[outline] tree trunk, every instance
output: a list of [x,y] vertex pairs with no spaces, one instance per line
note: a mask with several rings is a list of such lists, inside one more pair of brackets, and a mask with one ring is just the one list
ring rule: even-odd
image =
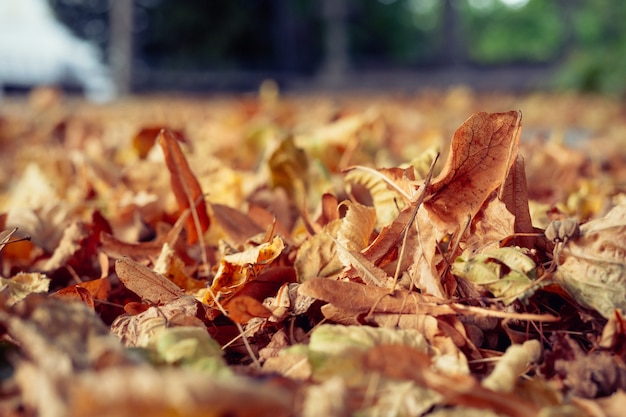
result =
[[467,64],[467,52],[462,25],[460,17],[459,4],[458,0],[445,0],[444,4],[443,19],[443,23],[441,29],[443,32],[443,46],[441,52],[441,61],[443,65],[451,67],[459,67]]
[[347,12],[347,5],[346,0],[323,0],[322,7],[323,17],[325,25],[325,54],[320,77],[325,84],[332,85],[339,85],[344,81],[349,67],[349,56],[348,33],[346,18]]
[[116,93],[120,96],[128,95],[131,91],[132,83],[133,41],[133,0],[110,0],[110,29],[109,60],[113,74],[113,78],[116,88]]

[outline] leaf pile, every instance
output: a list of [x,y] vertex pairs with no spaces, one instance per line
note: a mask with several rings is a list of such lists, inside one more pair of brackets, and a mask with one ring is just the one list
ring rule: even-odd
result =
[[0,112],[0,185],[0,348],[0,414],[15,416],[133,416],[137,415],[408,416],[558,416],[617,416],[626,391],[626,152],[626,124],[619,104],[590,97],[518,96],[477,96],[464,89],[402,97],[281,97],[265,84],[257,97],[193,99],[138,98],[97,108],[69,100],[52,90],[36,90],[27,101],[7,102]]

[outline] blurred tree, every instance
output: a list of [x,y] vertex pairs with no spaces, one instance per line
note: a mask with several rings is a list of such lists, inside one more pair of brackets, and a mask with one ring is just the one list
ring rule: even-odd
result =
[[439,0],[366,0],[350,2],[349,24],[350,48],[352,58],[359,67],[366,66],[375,67],[417,65],[433,63],[438,53],[439,36],[437,30],[441,12],[441,4]]
[[[624,95],[626,91],[626,29],[624,25],[626,21],[626,2],[618,0],[580,0],[575,2],[572,12],[573,26],[572,40],[568,52],[568,57],[560,72],[557,82],[559,86],[586,91],[617,95]],[[573,6],[569,2],[561,1],[561,8],[567,8]]]
[[[247,70],[310,75],[328,68],[330,63],[353,69],[457,65],[468,63],[483,65],[554,63],[567,56],[566,64],[560,74],[559,85],[592,91],[611,92],[626,92],[626,32],[623,28],[626,17],[626,2],[614,0],[304,0],[133,0],[133,64],[152,70],[218,71]],[[58,16],[79,36],[96,42],[105,50],[116,37],[110,32],[115,25],[109,24],[110,0],[49,0]],[[328,10],[343,4],[337,18]]]
[[469,0],[463,2],[462,18],[466,28],[468,40],[467,44],[469,57],[473,62],[482,64],[525,63],[543,63],[552,61],[559,56],[565,37],[565,28],[562,18],[562,14],[557,3],[551,0],[530,0],[525,4],[521,3],[516,7],[497,0]]
[[148,9],[148,24],[141,37],[140,53],[150,66],[174,69],[238,69],[267,70],[301,70],[310,64],[311,59],[319,58],[319,48],[315,47],[315,37],[320,38],[319,22],[315,15],[311,15],[313,0],[299,0],[288,2],[280,0],[187,0],[183,1],[161,0],[157,7]]

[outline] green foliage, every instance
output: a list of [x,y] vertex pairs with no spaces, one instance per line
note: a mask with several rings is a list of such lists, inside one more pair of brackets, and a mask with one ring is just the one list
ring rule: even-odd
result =
[[557,2],[542,0],[531,0],[521,8],[512,8],[499,1],[484,1],[482,7],[470,7],[471,2],[463,2],[462,17],[469,40],[467,43],[469,56],[474,62],[487,64],[521,62],[546,62],[552,60],[557,54],[562,45],[564,34],[564,27]]
[[556,83],[562,87],[575,89],[584,91],[618,95],[626,92],[626,36],[623,24],[626,20],[626,3],[616,0],[587,0],[576,3],[580,6],[574,9],[573,20],[573,44],[567,60],[560,72]]

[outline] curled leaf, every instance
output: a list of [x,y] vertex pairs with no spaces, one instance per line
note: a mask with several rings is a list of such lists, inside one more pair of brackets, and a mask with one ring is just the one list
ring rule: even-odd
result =
[[[207,209],[202,190],[197,179],[191,170],[187,161],[177,141],[169,130],[161,130],[158,137],[158,142],[162,149],[164,154],[167,167],[170,172],[172,189],[176,198],[181,214],[186,210],[192,210],[192,215],[188,217],[186,227],[189,245],[195,243],[198,239],[198,233],[204,233],[209,227],[210,223],[210,219],[207,213]],[[195,220],[196,216],[199,224],[197,228]]]
[[[227,255],[223,257],[211,287],[214,294],[229,294],[233,292],[255,277],[280,255],[285,246],[283,240],[279,237],[274,237],[272,241],[260,245],[246,250],[242,252]],[[207,304],[214,302],[210,293],[204,297],[203,302]]]

